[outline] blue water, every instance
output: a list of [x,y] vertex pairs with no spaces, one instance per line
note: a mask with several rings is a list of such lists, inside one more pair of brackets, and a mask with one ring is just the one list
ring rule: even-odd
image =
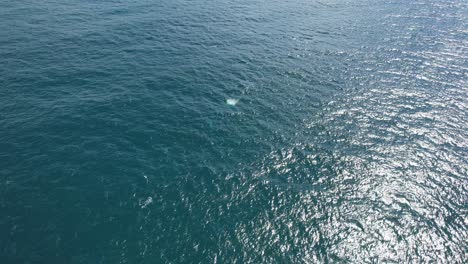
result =
[[392,1],[282,0],[104,1],[74,0],[1,0],[0,5],[0,263],[404,263],[466,263],[468,247],[468,2],[461,0]]

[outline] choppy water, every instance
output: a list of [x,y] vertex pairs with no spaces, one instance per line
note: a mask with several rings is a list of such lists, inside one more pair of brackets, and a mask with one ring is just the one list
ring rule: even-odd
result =
[[468,219],[468,110],[468,3],[462,0],[393,1],[279,0],[166,1],[2,0],[0,9],[0,263],[333,263],[337,262],[462,263],[467,261]]

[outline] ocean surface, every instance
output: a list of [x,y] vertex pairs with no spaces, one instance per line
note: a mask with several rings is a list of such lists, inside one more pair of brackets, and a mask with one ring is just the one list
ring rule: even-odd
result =
[[468,1],[458,0],[219,0],[131,0],[1,0],[0,5],[0,263],[408,263],[468,263]]

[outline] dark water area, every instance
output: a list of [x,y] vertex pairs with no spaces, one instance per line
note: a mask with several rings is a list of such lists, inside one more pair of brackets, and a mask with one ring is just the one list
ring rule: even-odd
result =
[[467,263],[468,241],[468,2],[460,0],[405,1],[401,0],[314,1],[206,0],[183,1],[4,0],[0,2],[0,263],[443,263]]

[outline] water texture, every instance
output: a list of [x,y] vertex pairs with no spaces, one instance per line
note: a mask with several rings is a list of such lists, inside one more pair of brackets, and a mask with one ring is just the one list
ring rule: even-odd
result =
[[2,0],[0,4],[0,263],[467,263],[468,244],[468,2],[461,0],[390,1],[376,0],[337,1],[179,0],[91,1],[87,0]]

